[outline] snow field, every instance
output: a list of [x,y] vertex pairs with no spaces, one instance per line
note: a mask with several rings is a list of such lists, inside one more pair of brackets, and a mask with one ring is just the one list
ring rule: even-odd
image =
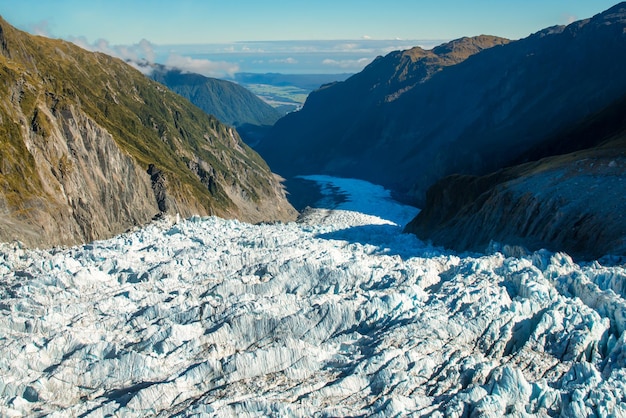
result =
[[315,177],[344,190],[351,199],[334,210],[316,209],[306,212],[298,223],[253,225],[214,218],[193,218],[179,222],[163,221],[128,234],[74,248],[30,251],[13,244],[0,244],[0,415],[5,416],[211,416],[349,416],[360,415],[385,416],[626,416],[625,269],[598,264],[576,265],[566,254],[542,252],[514,258],[506,248],[492,254],[453,254],[424,244],[411,235],[400,234],[403,225],[415,215],[415,209],[398,205],[380,188],[352,180]]

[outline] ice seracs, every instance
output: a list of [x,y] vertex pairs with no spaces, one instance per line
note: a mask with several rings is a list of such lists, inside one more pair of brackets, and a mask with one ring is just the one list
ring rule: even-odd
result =
[[348,205],[358,206],[357,196],[372,197],[372,187],[364,182],[323,178],[348,193],[350,200],[334,210],[313,209],[296,224],[253,225],[216,218],[193,218],[175,223],[164,221],[116,238],[73,248],[31,251],[9,243],[0,245],[0,416],[65,416],[311,416],[315,414],[393,416],[626,416],[626,361],[624,279],[626,272],[621,266],[577,265],[565,254],[541,252],[515,258],[504,250],[490,254],[453,254],[429,246],[400,231],[416,210],[401,206],[380,195],[368,203],[369,214],[345,210]]

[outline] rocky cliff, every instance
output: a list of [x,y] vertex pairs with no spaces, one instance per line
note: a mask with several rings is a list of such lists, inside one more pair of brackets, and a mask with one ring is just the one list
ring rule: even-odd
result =
[[167,212],[184,216],[212,214],[249,221],[291,219],[296,213],[288,203],[278,179],[259,156],[242,142],[236,132],[121,61],[102,54],[87,52],[70,43],[32,36],[17,30],[0,18],[0,231],[0,240],[18,240],[33,246],[72,244],[107,237],[149,221],[156,215]]
[[303,109],[281,119],[258,149],[280,174],[322,173],[361,178],[381,184],[405,195],[416,205],[423,204],[427,188],[446,175],[457,173],[482,175],[506,166],[557,132],[608,105],[626,93],[626,5],[622,3],[599,15],[570,25],[550,28],[514,42],[485,37],[458,40],[429,51],[415,50],[394,53],[376,60],[360,73],[343,82],[327,86],[310,95]]
[[510,167],[482,177],[457,175],[444,178],[428,190],[426,208],[407,226],[406,231],[440,245],[462,251],[469,250],[483,251],[493,242],[534,250],[545,248],[555,251],[565,251],[580,259],[595,259],[608,254],[626,256],[626,117],[626,96],[612,105],[564,132],[533,151],[536,157],[562,150],[576,150],[569,153],[552,156]]

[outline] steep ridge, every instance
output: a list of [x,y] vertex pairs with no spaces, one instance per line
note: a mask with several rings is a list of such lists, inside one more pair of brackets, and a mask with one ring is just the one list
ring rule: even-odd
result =
[[287,202],[278,179],[259,156],[242,142],[236,132],[121,61],[99,53],[91,53],[67,42],[32,36],[17,30],[0,18],[0,138],[0,211],[0,240],[17,240],[35,246],[77,243],[112,236],[135,225],[144,224],[161,212],[179,213],[184,216],[195,214],[212,214],[251,221],[291,219],[295,212]]
[[244,87],[230,81],[206,77],[200,74],[182,72],[181,70],[155,65],[150,77],[166,86],[173,91],[186,98],[207,113],[213,115],[222,122],[238,128],[245,125],[262,126],[269,126],[274,124],[281,116],[280,112],[262,100]]
[[[614,104],[551,139],[528,155],[544,158],[507,168],[486,176],[457,175],[444,178],[429,189],[426,205],[421,213],[405,229],[439,245],[460,250],[484,250],[492,241],[533,250],[544,248],[566,252],[582,259],[596,259],[608,254],[626,255],[626,163],[626,95]],[[569,153],[547,157],[560,151],[574,151]]]
[[[599,15],[564,27],[549,28],[521,40],[495,46],[506,42],[478,42],[482,46],[465,50],[468,40],[460,40],[429,51],[411,50],[420,57],[414,66],[402,67],[410,52],[396,52],[377,60],[361,72],[345,82],[327,86],[312,94],[302,110],[281,119],[258,149],[276,171],[284,175],[299,174],[301,170],[361,178],[376,182],[404,194],[415,204],[423,204],[426,190],[437,180],[452,173],[484,174],[505,166],[563,128],[606,106],[626,93],[626,7],[623,3]],[[445,67],[442,58],[432,68],[433,57],[451,49],[459,52],[460,58]],[[384,90],[389,85],[395,86],[390,90]]]

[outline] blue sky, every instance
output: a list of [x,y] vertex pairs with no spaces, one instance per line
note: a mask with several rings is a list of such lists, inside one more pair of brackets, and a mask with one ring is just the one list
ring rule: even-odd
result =
[[240,41],[359,39],[366,37],[377,39],[448,39],[481,34],[489,34],[517,39],[548,26],[567,23],[573,20],[589,17],[616,4],[615,0],[387,0],[318,0],[314,1],[294,0],[174,0],[0,0],[0,14],[13,25],[32,32],[39,31],[55,37],[84,37],[91,42],[101,38],[113,44],[134,44],[145,38],[154,44],[217,43]]
[[227,0],[0,0],[0,14],[11,24],[30,33],[70,40],[87,49],[101,51],[131,61],[146,59],[210,76],[227,78],[238,72],[327,73],[353,73],[359,71],[377,56],[396,50],[419,46],[429,48],[451,39],[482,34],[496,35],[517,40],[546,27],[563,24],[590,17],[616,4],[615,0],[318,0]]

